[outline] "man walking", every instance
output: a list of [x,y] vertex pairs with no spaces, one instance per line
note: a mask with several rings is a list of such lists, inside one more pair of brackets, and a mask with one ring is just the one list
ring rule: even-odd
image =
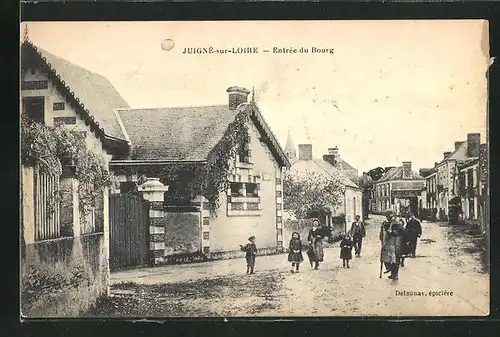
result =
[[350,235],[353,239],[356,257],[360,257],[363,238],[365,237],[366,233],[363,221],[360,220],[360,216],[356,214],[355,219],[355,220],[352,224],[351,228],[349,232]]
[[408,236],[410,253],[411,257],[415,258],[416,254],[416,249],[418,238],[421,236],[422,232],[422,228],[420,220],[416,218],[414,214],[410,214],[410,218],[408,221],[405,229]]
[[385,213],[387,220],[383,222],[380,230],[381,250],[381,262],[385,263],[386,271],[392,273],[388,278],[394,281],[398,280],[398,274],[401,261],[401,247],[404,229],[400,221],[396,219],[393,211],[390,210]]

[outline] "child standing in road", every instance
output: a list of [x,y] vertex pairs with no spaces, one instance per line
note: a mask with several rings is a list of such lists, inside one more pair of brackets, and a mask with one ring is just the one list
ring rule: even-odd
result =
[[343,267],[346,268],[344,267],[350,268],[349,264],[349,260],[353,259],[352,258],[352,253],[353,243],[349,235],[346,235],[342,240],[340,243],[340,247],[341,249],[340,253],[340,257],[343,261]]
[[247,253],[245,254],[247,265],[247,269],[246,273],[248,274],[252,274],[254,273],[254,269],[257,250],[255,243],[255,236],[252,236],[248,238],[248,243],[244,246],[240,245],[242,251],[244,251]]
[[290,238],[289,248],[288,261],[292,263],[291,272],[292,273],[298,273],[299,271],[299,264],[303,261],[302,250],[302,243],[300,238],[300,234],[297,232],[293,232],[291,240]]

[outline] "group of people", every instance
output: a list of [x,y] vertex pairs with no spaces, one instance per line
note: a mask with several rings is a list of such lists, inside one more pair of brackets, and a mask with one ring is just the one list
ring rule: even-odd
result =
[[398,280],[399,276],[399,270],[400,266],[404,267],[404,261],[406,257],[415,257],[418,237],[422,235],[422,229],[420,221],[416,218],[414,214],[410,214],[406,222],[404,218],[400,218],[392,211],[390,210],[385,213],[387,219],[382,224],[380,232],[381,250],[381,268],[383,263],[386,269],[384,273],[391,273],[387,278],[394,280]]
[[[404,258],[409,257],[415,257],[417,242],[422,233],[421,223],[413,214],[409,215],[408,220],[398,217],[393,211],[386,211],[386,220],[382,224],[380,232],[381,250],[380,260],[386,267],[385,273],[391,273],[388,279],[397,280],[400,266],[404,266]],[[352,248],[355,252],[355,257],[360,257],[363,239],[366,235],[365,225],[358,214],[347,233],[334,235],[330,228],[320,224],[319,220],[313,219],[313,228],[309,231],[307,239],[309,246],[307,253],[311,267],[317,270],[324,257],[323,241],[326,237],[329,243],[340,242],[340,257],[344,268],[350,268],[349,262],[352,258]],[[299,273],[300,265],[304,260],[302,253],[303,245],[299,232],[294,232],[290,240],[288,250],[288,260],[291,264],[291,273]],[[245,251],[247,266],[247,274],[253,274],[257,252],[255,237],[251,236],[245,246],[241,245],[241,250]]]

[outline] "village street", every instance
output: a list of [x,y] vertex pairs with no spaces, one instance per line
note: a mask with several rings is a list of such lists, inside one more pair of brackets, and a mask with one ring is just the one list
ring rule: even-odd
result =
[[[256,274],[245,275],[245,259],[239,259],[193,264],[147,268],[117,272],[111,275],[111,296],[99,304],[91,315],[119,317],[223,316],[367,316],[382,315],[386,316],[411,315],[427,316],[438,315],[487,315],[489,306],[489,278],[481,262],[485,255],[478,246],[478,239],[466,234],[463,229],[451,228],[443,223],[423,222],[423,233],[417,249],[417,258],[407,259],[405,267],[400,269],[400,279],[396,282],[389,281],[386,275],[379,279],[379,228],[384,217],[373,215],[367,221],[367,234],[363,247],[361,258],[353,258],[350,269],[342,268],[338,247],[325,249],[325,262],[315,272],[305,260],[299,274],[291,274],[285,254],[257,257]],[[417,296],[400,295],[404,292],[422,292]],[[431,291],[439,293],[433,297]]]

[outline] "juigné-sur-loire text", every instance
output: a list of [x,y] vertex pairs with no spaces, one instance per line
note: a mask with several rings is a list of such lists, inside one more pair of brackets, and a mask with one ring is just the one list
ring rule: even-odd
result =
[[303,47],[299,48],[291,47],[286,47],[282,48],[278,47],[274,47],[271,49],[260,49],[257,47],[239,47],[225,48],[203,47],[187,47],[182,50],[182,54],[257,54],[263,52],[263,53],[282,54],[334,54],[334,48],[325,48],[315,47],[307,48]]

